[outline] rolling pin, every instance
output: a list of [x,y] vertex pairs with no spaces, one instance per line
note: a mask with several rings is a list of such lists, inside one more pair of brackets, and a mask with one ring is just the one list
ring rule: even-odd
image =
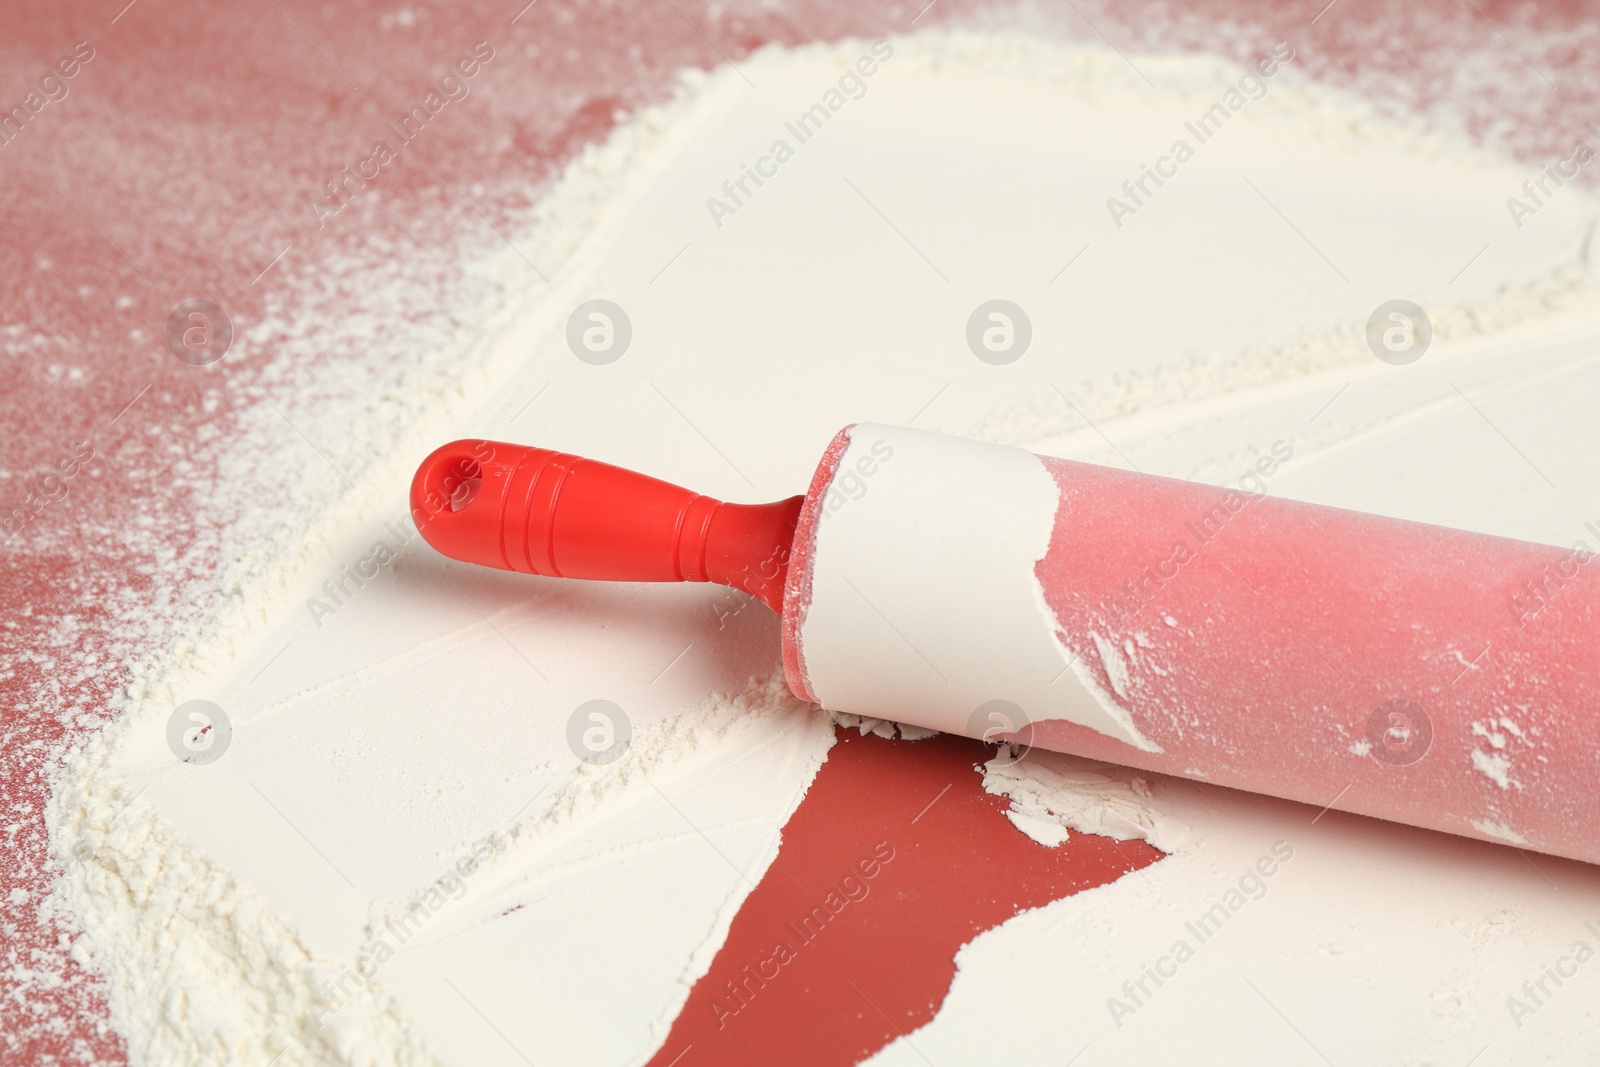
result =
[[1235,489],[1147,475],[918,430],[863,423],[844,428],[827,447],[806,494],[764,505],[726,503],[592,459],[521,445],[467,439],[440,447],[420,465],[411,488],[412,515],[428,544],[456,560],[543,576],[632,582],[711,581],[744,591],[781,614],[785,682],[798,697],[844,712],[1081,756],[1591,862],[1600,858],[1600,567],[1583,544],[1566,549],[1272,497],[1261,478]]

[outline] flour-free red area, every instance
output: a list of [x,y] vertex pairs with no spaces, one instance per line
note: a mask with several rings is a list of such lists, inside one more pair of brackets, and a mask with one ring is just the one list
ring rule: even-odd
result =
[[995,751],[982,743],[944,735],[924,741],[890,741],[840,729],[837,743],[786,828],[779,856],[746,900],[707,975],[698,982],[650,1067],[756,1064],[830,1067],[859,1063],[901,1035],[909,1035],[932,1020],[945,1000],[955,974],[955,955],[963,944],[1025,911],[1111,881],[1159,860],[1163,853],[1144,843],[1075,833],[1057,849],[1043,846],[1016,830],[1005,816],[1008,801],[983,791],[981,766]]

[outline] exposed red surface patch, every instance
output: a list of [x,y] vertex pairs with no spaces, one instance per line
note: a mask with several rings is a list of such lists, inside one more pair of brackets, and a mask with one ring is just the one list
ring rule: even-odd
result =
[[1157,861],[1163,854],[1147,844],[1074,833],[1060,848],[1045,848],[1016,830],[1004,816],[1008,801],[984,792],[978,766],[993,753],[988,745],[947,735],[920,742],[890,741],[840,730],[840,739],[786,828],[779,856],[743,905],[707,975],[698,982],[650,1067],[701,1067],[731,1063],[853,1065],[934,1019],[954,979],[956,953],[964,943],[1025,911],[1105,883]]

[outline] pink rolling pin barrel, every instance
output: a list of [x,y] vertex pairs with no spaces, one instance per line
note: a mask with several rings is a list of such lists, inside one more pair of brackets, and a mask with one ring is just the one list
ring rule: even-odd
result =
[[857,423],[832,441],[806,495],[768,505],[729,505],[601,462],[486,440],[447,444],[421,464],[412,486],[412,512],[426,540],[449,557],[546,576],[641,581],[713,580],[748,592],[782,613],[784,673],[793,692],[830,708],[979,737],[1007,740],[1592,862],[1600,853],[1600,572],[1585,547],[1559,548],[1273,498],[1259,481],[1239,490],[1145,475],[915,430]]

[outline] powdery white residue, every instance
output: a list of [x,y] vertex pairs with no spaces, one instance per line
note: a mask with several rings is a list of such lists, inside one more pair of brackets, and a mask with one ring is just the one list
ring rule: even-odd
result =
[[1514,783],[1510,779],[1511,760],[1500,754],[1486,753],[1480,749],[1475,749],[1472,753],[1472,762],[1474,769],[1492,780],[1502,789],[1510,789]]
[[1046,814],[1019,811],[1014,807],[1006,813],[1008,818],[1016,828],[1035,841],[1049,847],[1056,847],[1065,842],[1069,835],[1067,826]]
[[1481,746],[1474,748],[1471,758],[1474,769],[1496,783],[1502,790],[1521,787],[1511,776],[1513,754],[1508,750],[1513,740],[1520,746],[1531,747],[1532,743],[1520,728],[1508,717],[1500,716],[1474,722],[1471,727],[1473,735],[1488,745],[1487,750]]
[[1494,728],[1499,724],[1493,719],[1482,722],[1475,722],[1472,726],[1473,735],[1485,738],[1495,749],[1503,749],[1506,744],[1506,734]]
[[885,719],[862,716],[849,713],[824,710],[841,728],[858,730],[863,736],[872,735],[891,740],[898,738],[912,741],[923,740],[937,735],[938,731]]
[[[1130,713],[1112,694],[1107,692],[1095,677],[1086,669],[1082,657],[1074,653],[1068,648],[1065,634],[1059,630],[1054,630],[1055,643],[1061,656],[1064,667],[1098,703],[1102,710],[1118,724],[1121,730],[1120,739],[1143,751],[1160,754],[1163,749],[1139,730]],[[1039,602],[1048,619],[1055,623],[1054,613],[1044,603],[1042,589],[1038,593]],[[1112,657],[1118,656],[1114,646],[1109,646]],[[1091,632],[1097,643],[1103,640]]]
[[[120,752],[163,722],[184,694],[201,688],[274,619],[294,609],[287,592],[343,532],[395,502],[381,490],[389,463],[417,436],[437,436],[478,403],[514,357],[496,341],[527,300],[523,254],[506,252],[477,267],[490,289],[479,308],[462,310],[460,328],[351,425],[346,441],[329,446],[343,461],[342,477],[313,466],[286,492],[286,516],[270,535],[246,546],[217,579],[217,588],[166,648],[133,668],[119,717],[68,756],[46,811],[53,849],[63,871],[52,907],[72,916],[84,934],[72,958],[93,961],[108,978],[109,1014],[134,1063],[347,1064],[423,1065],[437,1063],[422,1032],[380,982],[367,983],[345,999],[336,1019],[317,1029],[318,976],[340,963],[319,957],[259,894],[216,863],[125,785],[115,766]],[[641,112],[602,145],[585,150],[536,210],[532,231],[518,246],[535,249],[549,271],[573,261],[621,201],[649,180],[706,100],[687,76],[677,99]],[[582,811],[587,800],[571,797],[567,817]],[[238,459],[249,473],[254,456]]]
[[1369,755],[1372,749],[1372,742],[1366,739],[1362,739],[1351,743],[1348,747],[1348,751],[1353,755],[1360,757],[1365,757]]
[[[1142,733],[1134,722],[1131,714],[1118,700],[1113,697],[1086,668],[1083,657],[1069,648],[1067,635],[1059,628],[1059,622],[1045,597],[1043,586],[1036,580],[1034,584],[1035,605],[1050,626],[1056,650],[1061,660],[1062,670],[1070,672],[1072,676],[1120,728],[1119,738],[1145,752],[1162,753],[1161,747]],[[1097,643],[1103,640],[1091,632]],[[1112,656],[1117,654],[1112,647]]]
[[[113,974],[114,1010],[138,1004],[136,1020],[117,1012],[135,1062],[336,1063],[435,1064],[425,1036],[379,981],[348,982],[359,959],[388,958],[379,948],[384,932],[420,907],[437,910],[424,901],[457,895],[441,880],[404,900],[373,903],[362,948],[348,961],[319,955],[256,894],[167,826],[150,806],[109,794],[59,830],[74,841],[66,888],[78,903],[85,928],[94,931],[73,946],[72,958],[87,966],[92,957]],[[646,787],[651,778],[731,739],[763,719],[809,708],[788,693],[779,677],[754,681],[743,694],[710,698],[695,712],[636,728],[625,757],[604,766],[581,765],[574,779],[516,824],[479,842],[486,873],[536,854],[540,846],[608,803]],[[121,909],[131,902],[139,910],[125,915]],[[479,873],[473,885],[491,882]]]
[[158,817],[151,805],[108,789],[98,790],[83,806],[57,815],[56,840],[70,842],[63,888],[87,934],[74,945],[72,958],[97,963],[110,977],[112,1017],[134,1063],[384,1063],[409,1067],[435,1064],[423,1036],[385,988],[376,983],[352,990],[338,1015],[321,1028],[309,1024],[315,1013],[315,975],[327,965],[251,886],[239,882]]
[[1472,820],[1473,827],[1483,834],[1493,838],[1517,845],[1529,845],[1528,840],[1521,834],[1505,824],[1492,820]]
[[1009,818],[1020,831],[1049,848],[1067,841],[1070,830],[1100,835],[1119,840],[1144,840],[1168,853],[1178,851],[1190,834],[1188,828],[1161,814],[1154,803],[1148,781],[1131,770],[1063,754],[1034,749],[1020,754],[1015,746],[1004,746],[984,767],[985,792],[1010,798]]
[[1113,689],[1117,695],[1126,698],[1128,694],[1129,682],[1129,666],[1115,645],[1095,631],[1090,631],[1088,635],[1095,646]]

